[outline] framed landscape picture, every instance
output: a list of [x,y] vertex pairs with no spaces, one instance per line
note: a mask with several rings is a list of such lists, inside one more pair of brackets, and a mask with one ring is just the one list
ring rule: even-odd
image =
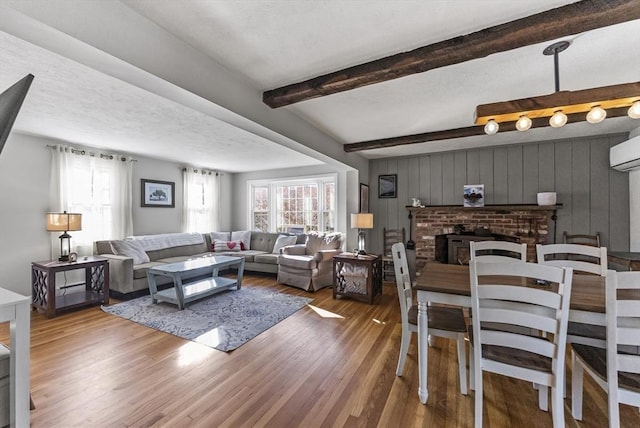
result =
[[141,207],[164,207],[175,208],[175,183],[173,182],[162,181],[145,179],[141,179]]
[[359,212],[362,213],[368,213],[369,211],[369,186],[365,184],[361,183],[360,184],[360,191],[359,208]]
[[396,185],[397,181],[397,174],[389,174],[387,175],[379,175],[379,179],[378,188],[379,198],[397,198],[397,189]]

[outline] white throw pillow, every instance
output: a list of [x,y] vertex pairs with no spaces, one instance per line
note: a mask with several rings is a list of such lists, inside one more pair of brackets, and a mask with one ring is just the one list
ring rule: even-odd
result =
[[281,249],[282,248],[289,245],[293,245],[296,244],[297,238],[297,236],[296,236],[279,235],[274,245],[274,247],[272,253],[277,254],[279,254]]
[[213,252],[220,252],[241,251],[242,243],[240,240],[235,241],[230,241],[214,240],[213,247]]
[[234,241],[238,240],[242,241],[243,245],[243,250],[250,250],[251,233],[250,229],[245,231],[233,231],[231,234],[231,240]]
[[150,262],[150,260],[142,245],[140,241],[134,240],[118,240],[114,241],[111,241],[111,247],[114,254],[128,257],[132,257],[134,265]]

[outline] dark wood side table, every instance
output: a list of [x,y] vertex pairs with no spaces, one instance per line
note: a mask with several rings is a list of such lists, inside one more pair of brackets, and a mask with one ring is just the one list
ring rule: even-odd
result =
[[[49,261],[32,262],[32,306],[34,310],[39,309],[43,310],[48,318],[54,317],[58,311],[101,303],[108,305],[109,301],[109,267],[107,258],[90,256],[75,262]],[[75,287],[84,285],[84,289],[80,291],[71,291],[62,295],[56,296],[56,273],[80,269],[85,269],[85,284],[74,284]]]
[[333,257],[333,270],[334,274],[333,285],[333,296],[334,300],[338,296],[344,296],[372,304],[382,293],[382,260],[380,256],[374,255],[364,255],[356,256],[350,253],[342,253]]

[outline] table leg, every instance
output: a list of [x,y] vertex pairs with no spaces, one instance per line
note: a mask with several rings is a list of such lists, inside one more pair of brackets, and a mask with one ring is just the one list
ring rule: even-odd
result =
[[29,344],[30,332],[30,319],[29,304],[26,302],[16,305],[16,318],[10,322],[10,337],[12,352],[10,360],[10,391],[11,408],[10,412],[11,426],[20,427],[29,427],[30,382],[29,375],[30,348]]
[[240,290],[241,288],[243,277],[244,271],[245,261],[244,257],[243,257],[238,268],[237,275],[237,290]]
[[418,353],[419,375],[419,388],[418,392],[421,403],[426,404],[428,397],[427,379],[428,365],[428,329],[427,306],[426,302],[422,302],[418,299]]
[[155,276],[155,274],[148,272],[147,276],[148,284],[152,301],[153,304],[157,303],[156,295],[158,291]]
[[182,280],[181,273],[176,273],[178,274],[174,274],[174,284],[178,305],[179,310],[183,310],[184,308],[184,292]]

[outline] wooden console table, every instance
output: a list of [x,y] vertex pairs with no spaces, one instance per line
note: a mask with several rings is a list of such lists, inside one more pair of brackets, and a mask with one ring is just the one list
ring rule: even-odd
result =
[[376,298],[382,294],[382,258],[376,255],[360,255],[356,256],[349,253],[342,253],[333,257],[333,270],[334,274],[333,285],[333,296],[334,300],[338,296],[344,296],[372,304]]
[[[90,256],[76,262],[48,261],[32,262],[32,304],[34,309],[43,309],[48,319],[54,317],[58,311],[100,303],[108,305],[109,301],[109,270],[108,259],[100,257]],[[73,284],[74,287],[84,285],[84,289],[80,291],[72,291],[63,295],[56,296],[56,273],[74,270],[85,269],[85,284]]]

